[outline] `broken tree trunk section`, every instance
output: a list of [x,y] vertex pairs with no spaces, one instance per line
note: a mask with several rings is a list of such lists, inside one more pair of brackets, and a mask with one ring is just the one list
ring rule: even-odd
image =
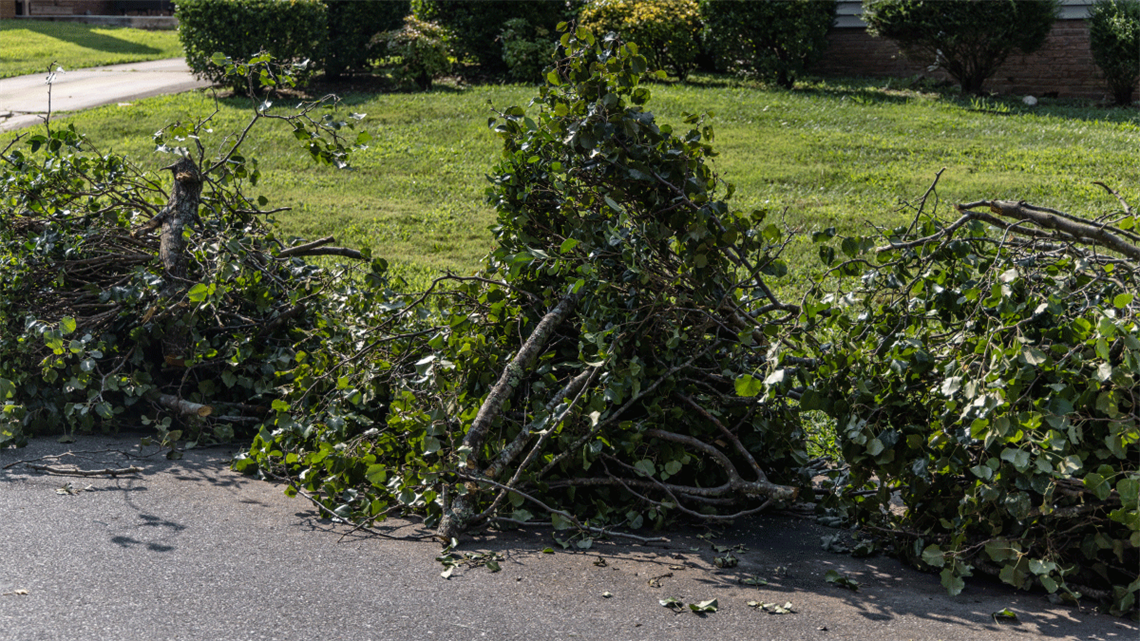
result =
[[[202,179],[198,168],[190,158],[185,157],[168,167],[174,175],[174,185],[167,205],[156,217],[161,224],[160,255],[164,270],[164,282],[163,297],[173,306],[187,288],[188,262],[184,231],[189,224],[197,219],[202,185]],[[189,339],[185,326],[176,320],[162,340],[164,358],[169,365],[179,365],[183,363],[189,346]]]

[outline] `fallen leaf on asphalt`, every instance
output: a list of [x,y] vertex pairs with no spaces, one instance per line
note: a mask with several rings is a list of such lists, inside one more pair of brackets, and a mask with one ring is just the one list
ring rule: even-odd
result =
[[675,597],[670,597],[668,598],[659,600],[660,605],[671,609],[677,612],[684,608],[684,603],[679,599]]
[[756,601],[748,601],[747,606],[760,609],[771,614],[784,614],[795,613],[794,608],[791,602],[786,602],[782,607],[774,603],[767,603]]
[[661,584],[660,579],[669,578],[673,576],[672,572],[650,578],[647,582],[650,587],[656,588],[660,588]]
[[602,593],[602,597],[605,598],[610,598],[614,595],[610,592],[607,591]]
[[994,612],[991,615],[996,622],[1017,622],[1018,618],[1016,614],[1008,608],[1004,608],[1002,611]]
[[857,592],[859,588],[859,583],[845,575],[841,575],[837,570],[828,570],[825,575],[825,581]]
[[2,597],[3,596],[17,595],[21,596],[25,596],[29,594],[29,591],[26,589],[17,589],[10,592],[3,593]]
[[721,568],[723,569],[736,567],[739,562],[738,558],[730,552],[722,557],[714,557],[714,564],[717,568]]
[[689,604],[689,608],[695,613],[716,612],[718,609],[718,600],[714,598],[694,604]]

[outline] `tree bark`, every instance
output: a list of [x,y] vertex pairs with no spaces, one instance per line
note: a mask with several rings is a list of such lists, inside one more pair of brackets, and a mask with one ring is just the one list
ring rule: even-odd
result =
[[[162,295],[172,306],[187,288],[188,264],[184,231],[191,222],[197,219],[202,185],[201,175],[195,163],[189,157],[185,157],[168,167],[174,174],[174,184],[168,204],[156,217],[156,221],[161,223],[160,258],[163,264],[165,284]],[[190,344],[186,327],[176,320],[174,325],[162,339],[164,358],[168,364],[177,366],[183,363]]]
[[213,410],[213,406],[200,404],[185,400],[169,394],[162,394],[157,398],[161,404],[182,414],[187,415],[192,415],[200,417],[206,417],[212,414]]

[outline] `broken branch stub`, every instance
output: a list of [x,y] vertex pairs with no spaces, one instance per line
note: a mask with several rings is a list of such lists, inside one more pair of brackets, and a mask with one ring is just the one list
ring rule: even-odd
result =
[[[175,300],[187,289],[188,260],[184,231],[191,222],[197,219],[202,185],[202,179],[196,164],[187,156],[168,167],[174,175],[174,183],[168,205],[158,216],[161,220],[160,258],[163,264],[165,285],[162,293],[169,305],[176,304]],[[168,365],[180,365],[184,360],[188,347],[187,329],[181,322],[175,322],[162,340],[164,357]]]

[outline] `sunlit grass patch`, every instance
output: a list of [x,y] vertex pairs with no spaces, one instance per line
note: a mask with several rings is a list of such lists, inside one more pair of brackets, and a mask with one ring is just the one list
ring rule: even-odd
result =
[[54,64],[68,70],[87,67],[181,57],[183,53],[176,30],[158,31],[118,27],[105,27],[79,23],[18,20],[0,21],[0,78],[37,73],[47,73],[50,65]]

